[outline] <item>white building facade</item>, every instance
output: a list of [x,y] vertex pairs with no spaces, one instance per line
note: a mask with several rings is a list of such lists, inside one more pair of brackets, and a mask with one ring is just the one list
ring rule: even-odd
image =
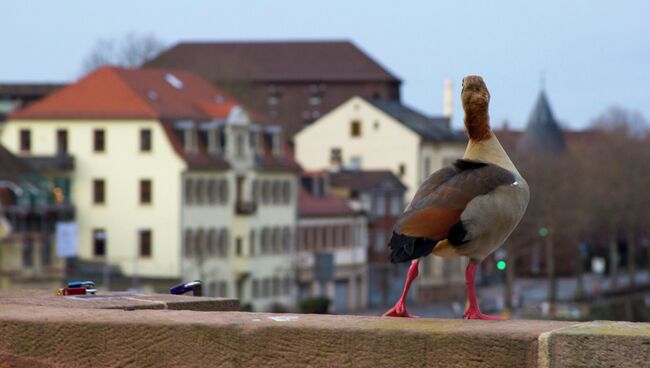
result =
[[[141,289],[163,291],[182,280],[201,278],[207,295],[239,298],[254,309],[267,309],[274,303],[291,309],[295,304],[294,276],[297,178],[300,168],[285,154],[282,132],[278,127],[252,123],[249,115],[224,93],[191,73],[158,69],[126,69],[105,67],[9,116],[0,139],[7,149],[22,157],[55,157],[63,150],[75,160],[70,172],[72,202],[76,208],[80,260],[93,265],[105,265],[120,275],[111,275],[112,288],[136,286]],[[255,281],[269,285],[269,292],[255,291]],[[134,280],[125,286],[116,281],[121,278]],[[267,236],[266,242],[261,240],[262,233]]]

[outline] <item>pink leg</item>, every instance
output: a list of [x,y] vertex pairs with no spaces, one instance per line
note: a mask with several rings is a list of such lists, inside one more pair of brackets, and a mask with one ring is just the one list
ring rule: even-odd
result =
[[412,260],[412,262],[407,274],[407,276],[402,295],[395,305],[394,307],[393,307],[382,316],[387,317],[396,317],[419,318],[407,312],[405,302],[407,294],[412,282],[418,275],[418,271],[419,259]]
[[470,261],[466,269],[466,273],[465,274],[469,305],[463,316],[466,319],[498,320],[502,320],[504,318],[485,315],[480,312],[476,296],[475,287],[475,277],[476,265]]

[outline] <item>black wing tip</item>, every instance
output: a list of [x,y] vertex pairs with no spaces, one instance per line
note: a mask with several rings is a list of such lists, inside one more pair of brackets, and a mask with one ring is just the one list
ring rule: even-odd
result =
[[388,245],[391,251],[390,254],[390,259],[392,263],[400,263],[405,262],[426,256],[431,253],[437,241],[425,238],[407,236],[393,232]]

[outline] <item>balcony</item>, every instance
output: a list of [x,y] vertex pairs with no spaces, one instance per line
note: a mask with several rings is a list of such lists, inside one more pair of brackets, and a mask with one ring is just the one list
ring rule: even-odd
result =
[[52,156],[27,156],[21,157],[27,161],[32,168],[39,172],[58,171],[72,171],[74,168],[74,157],[70,155],[66,154],[60,154]]
[[257,207],[257,203],[256,203],[252,201],[237,201],[235,205],[235,210],[237,215],[252,215],[256,213]]

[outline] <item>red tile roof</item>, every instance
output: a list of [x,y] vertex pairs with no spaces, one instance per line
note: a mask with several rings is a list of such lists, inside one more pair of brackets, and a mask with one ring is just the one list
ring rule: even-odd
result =
[[347,216],[355,215],[355,211],[350,208],[344,199],[335,197],[330,195],[323,197],[314,197],[306,190],[301,185],[300,188],[298,202],[298,212],[301,217],[324,217]]
[[206,120],[214,118],[225,118],[232,107],[237,103],[225,93],[192,72],[169,69],[129,69],[117,67],[101,67],[78,81],[55,92],[25,108],[10,114],[9,119],[189,119]]

